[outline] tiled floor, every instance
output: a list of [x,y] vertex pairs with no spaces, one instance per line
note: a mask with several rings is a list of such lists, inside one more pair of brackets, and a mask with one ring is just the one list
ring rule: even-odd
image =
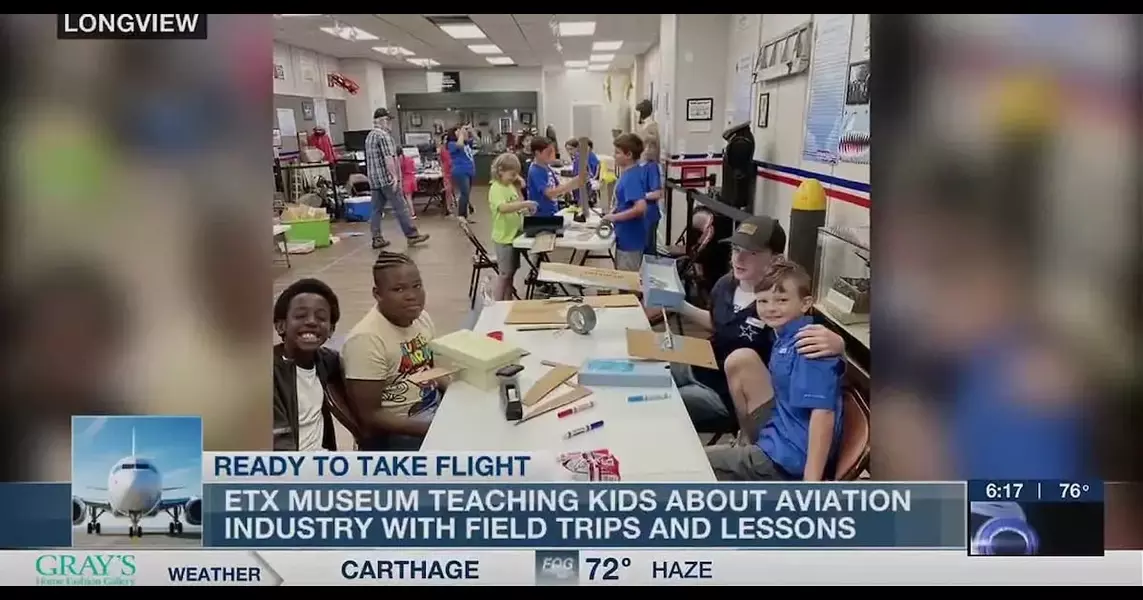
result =
[[[378,251],[372,250],[368,223],[336,223],[333,229],[340,242],[306,255],[294,255],[290,257],[292,268],[287,268],[282,260],[275,261],[273,300],[288,285],[299,278],[315,277],[330,285],[338,296],[341,308],[340,332],[345,333],[373,306],[371,268]],[[426,308],[440,332],[449,332],[460,327],[469,313],[468,285],[470,280],[473,249],[455,219],[443,217],[435,207],[414,221],[420,231],[432,235],[428,242],[410,249],[409,253],[419,266],[426,286]],[[476,209],[473,231],[491,253],[490,225],[485,186],[472,189],[472,202]],[[386,250],[406,252],[405,242],[394,216],[387,216],[383,223],[383,233],[392,243]],[[517,276],[517,288],[522,294],[525,264]],[[556,252],[553,260],[567,259]]]

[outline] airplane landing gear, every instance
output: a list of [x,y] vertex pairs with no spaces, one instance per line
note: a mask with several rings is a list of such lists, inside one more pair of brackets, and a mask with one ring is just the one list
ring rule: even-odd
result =
[[180,520],[181,507],[177,506],[174,506],[167,509],[168,514],[172,517],[172,521],[169,525],[168,531],[169,535],[178,535],[183,533],[183,525]]
[[142,527],[137,525],[130,526],[128,531],[129,537],[143,537],[143,532]]
[[97,512],[96,507],[89,507],[90,515],[90,520],[87,526],[87,533],[92,534],[93,533],[97,535],[101,534],[101,525],[98,521],[98,518],[105,512],[101,510]]

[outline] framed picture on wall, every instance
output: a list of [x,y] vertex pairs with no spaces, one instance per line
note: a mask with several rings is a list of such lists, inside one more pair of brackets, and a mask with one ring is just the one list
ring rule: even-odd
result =
[[314,120],[314,104],[310,102],[303,101],[301,104],[303,116],[303,120],[311,121]]
[[533,114],[529,112],[520,112],[520,123],[526,126],[530,126],[533,125]]
[[328,121],[330,125],[335,125],[336,123],[336,113],[332,111],[331,110],[328,114]]
[[713,98],[688,98],[686,102],[686,121],[709,121],[713,120]]
[[768,118],[770,98],[770,92],[759,94],[758,107],[757,127],[763,129],[768,127]]
[[413,127],[421,127],[423,123],[421,115],[418,113],[410,113],[410,125]]

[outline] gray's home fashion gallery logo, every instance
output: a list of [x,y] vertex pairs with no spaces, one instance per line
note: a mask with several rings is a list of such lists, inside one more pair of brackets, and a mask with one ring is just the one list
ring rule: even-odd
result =
[[535,551],[535,585],[558,586],[574,586],[579,584],[579,552],[575,550],[551,551]]
[[207,14],[175,14],[171,13],[127,14],[86,14],[57,14],[57,39],[115,40],[128,39],[157,40],[184,39],[207,39]]

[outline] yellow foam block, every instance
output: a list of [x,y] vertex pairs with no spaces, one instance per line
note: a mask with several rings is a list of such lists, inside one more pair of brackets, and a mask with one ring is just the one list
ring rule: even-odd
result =
[[505,366],[517,362],[524,353],[522,349],[507,343],[467,330],[460,330],[434,340],[429,344],[434,354],[434,362],[437,367],[461,369],[456,377],[481,389],[489,390],[496,389],[498,385],[495,372]]

